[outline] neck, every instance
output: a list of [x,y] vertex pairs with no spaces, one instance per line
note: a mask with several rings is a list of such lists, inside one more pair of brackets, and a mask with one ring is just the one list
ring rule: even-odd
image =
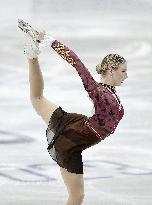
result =
[[113,81],[111,80],[104,79],[106,80],[104,80],[103,78],[102,82],[99,82],[105,84],[112,86],[115,86]]

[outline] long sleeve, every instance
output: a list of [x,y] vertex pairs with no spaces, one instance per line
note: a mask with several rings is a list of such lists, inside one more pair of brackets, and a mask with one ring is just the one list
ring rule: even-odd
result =
[[51,45],[52,48],[65,60],[75,68],[79,75],[82,80],[85,89],[88,93],[90,98],[91,97],[92,99],[92,92],[96,87],[96,82],[93,78],[89,71],[88,70],[75,53],[66,46],[58,41],[56,39]]

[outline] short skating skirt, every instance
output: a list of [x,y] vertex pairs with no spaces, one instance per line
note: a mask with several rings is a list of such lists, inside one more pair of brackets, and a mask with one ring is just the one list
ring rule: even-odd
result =
[[95,133],[86,126],[85,123],[88,118],[87,116],[81,114],[75,113],[69,113],[65,111],[60,107],[53,112],[53,113],[50,119],[46,132],[46,134],[48,145],[47,149],[50,155],[54,161],[56,161],[59,166],[66,169],[68,171],[72,173],[81,174],[83,174],[83,170],[82,151],[98,143],[102,140],[97,137]]

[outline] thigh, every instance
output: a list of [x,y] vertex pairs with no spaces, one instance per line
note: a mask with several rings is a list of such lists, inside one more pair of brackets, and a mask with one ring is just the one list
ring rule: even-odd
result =
[[61,174],[64,182],[67,188],[69,194],[71,195],[75,195],[76,193],[82,195],[84,194],[84,181],[83,174],[78,174],[69,172],[64,168],[60,167]]
[[58,108],[60,107],[58,106],[52,102],[47,99],[44,96],[40,99],[34,99],[31,101],[33,106],[37,113],[37,114],[41,116],[41,117],[48,126],[49,122],[49,121],[54,111]]

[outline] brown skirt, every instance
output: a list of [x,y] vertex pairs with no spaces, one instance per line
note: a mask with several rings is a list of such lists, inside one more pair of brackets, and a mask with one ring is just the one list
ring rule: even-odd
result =
[[96,144],[97,144],[102,140],[97,137],[95,133],[86,126],[85,123],[88,118],[87,116],[81,114],[75,113],[69,113],[65,111],[59,106],[53,113],[50,119],[49,124],[46,131],[46,134],[48,145],[47,149],[50,155],[54,161],[56,161],[59,166],[64,168],[68,171],[72,173],[81,174],[83,174],[83,172],[82,151]]

